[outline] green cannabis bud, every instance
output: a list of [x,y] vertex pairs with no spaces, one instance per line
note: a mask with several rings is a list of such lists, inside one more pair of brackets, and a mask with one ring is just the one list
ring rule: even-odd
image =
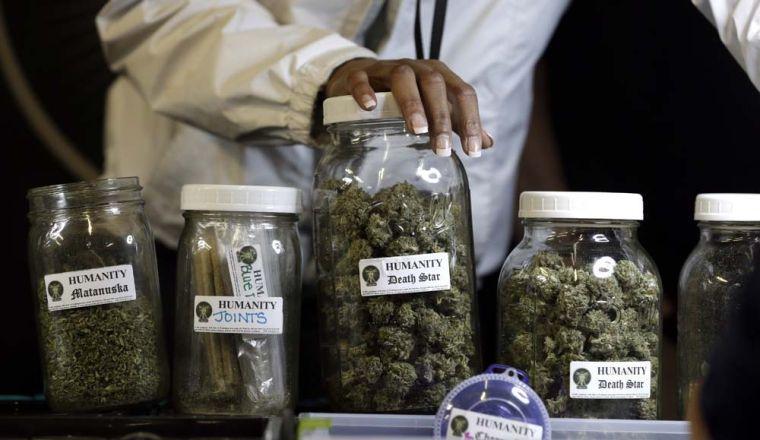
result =
[[[606,277],[596,277],[590,267],[576,268],[557,253],[543,251],[536,254],[527,266],[513,270],[501,284],[501,326],[499,346],[500,361],[528,371],[534,388],[544,401],[551,416],[606,418],[656,419],[659,345],[659,284],[655,275],[642,271],[631,261],[623,260],[616,262],[613,273]],[[572,361],[651,361],[651,397],[647,399],[596,400],[570,398],[569,369]]]
[[[333,402],[344,410],[371,412],[433,412],[451,388],[480,369],[476,337],[473,322],[474,284],[468,226],[461,216],[460,201],[438,194],[428,194],[405,182],[381,190],[372,196],[354,182],[332,180],[321,183],[317,191],[321,193],[322,203],[316,203],[317,254],[320,276],[320,319],[327,387]],[[363,259],[424,254],[449,252],[451,289],[445,291],[361,297],[359,262]]]
[[[136,300],[55,311],[48,311],[45,282],[40,280],[37,291],[38,305],[39,335],[43,350],[42,361],[50,407],[57,411],[81,411],[99,409],[114,409],[142,403],[158,402],[165,396],[167,384],[159,312],[150,296],[156,294],[144,274],[152,272],[138,262],[134,263],[135,273]],[[69,234],[66,244],[55,263],[58,271],[63,272],[123,264],[131,258],[126,250],[110,244],[118,242],[119,238],[106,233],[80,234]]]

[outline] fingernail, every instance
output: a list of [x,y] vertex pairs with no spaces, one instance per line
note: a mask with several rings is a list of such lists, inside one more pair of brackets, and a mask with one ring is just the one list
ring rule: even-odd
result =
[[377,103],[376,102],[370,95],[362,95],[361,100],[362,104],[365,109],[370,110],[374,109]]
[[424,116],[418,113],[413,113],[410,117],[412,127],[412,131],[416,134],[421,134],[428,133],[428,127],[427,122]]
[[440,134],[436,136],[435,143],[435,152],[438,156],[445,157],[449,157],[451,154],[451,143],[450,134]]
[[488,148],[494,147],[495,143],[493,136],[486,130],[484,130],[484,132],[489,139],[490,141],[490,145]]
[[469,156],[474,157],[480,157],[482,148],[482,140],[480,136],[469,136],[466,141],[466,146]]

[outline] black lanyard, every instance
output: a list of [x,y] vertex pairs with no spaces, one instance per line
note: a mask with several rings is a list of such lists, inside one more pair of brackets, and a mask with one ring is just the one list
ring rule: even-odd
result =
[[[436,0],[434,8],[433,24],[431,33],[431,37],[429,59],[439,59],[441,45],[445,19],[447,4],[447,0]],[[416,59],[425,59],[422,41],[422,36],[420,12],[420,8],[421,0],[416,0],[416,10],[414,34],[416,54]]]

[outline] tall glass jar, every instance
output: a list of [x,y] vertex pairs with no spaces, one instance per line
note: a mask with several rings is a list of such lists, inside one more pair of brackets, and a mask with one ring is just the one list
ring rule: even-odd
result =
[[499,283],[499,361],[528,371],[534,388],[546,403],[550,415],[554,417],[656,419],[659,411],[659,370],[661,327],[660,312],[661,284],[656,267],[639,242],[637,236],[638,223],[643,217],[642,199],[638,194],[554,192],[526,192],[521,195],[519,213],[524,222],[525,234],[519,245],[510,253],[501,271]]
[[45,393],[51,409],[62,412],[118,410],[158,403],[167,396],[169,384],[168,367],[162,330],[160,298],[153,236],[144,213],[140,186],[136,177],[49,186],[32,189],[27,193],[30,206],[29,256],[32,284],[37,306],[38,331],[45,382]]
[[176,411],[189,414],[276,415],[295,404],[297,390],[298,346],[301,282],[301,251],[298,233],[298,215],[301,211],[300,189],[282,187],[215,185],[184,185],[181,203],[186,221],[179,245],[173,398]]
[[381,412],[433,412],[451,388],[460,381],[481,370],[478,344],[469,191],[464,169],[456,155],[441,157],[434,155],[427,135],[415,135],[407,131],[391,93],[380,93],[375,111],[362,111],[349,96],[325,100],[325,122],[332,136],[333,145],[327,149],[317,167],[314,185],[315,249],[319,279],[320,345],[323,363],[323,377],[333,408],[346,411]]
[[680,276],[678,304],[678,338],[679,408],[683,417],[693,390],[707,374],[709,355],[715,341],[725,327],[731,314],[736,307],[736,298],[747,278],[753,271],[757,256],[760,252],[760,194],[702,194],[696,197],[695,220],[699,221],[700,237],[699,242],[685,263]]

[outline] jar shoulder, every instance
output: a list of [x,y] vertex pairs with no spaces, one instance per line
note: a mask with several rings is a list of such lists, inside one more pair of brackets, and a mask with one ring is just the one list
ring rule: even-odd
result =
[[759,249],[756,243],[744,242],[727,242],[717,243],[701,241],[692,251],[684,263],[679,278],[679,297],[686,299],[690,296],[700,292],[715,291],[740,288],[747,276],[754,272],[757,253]]
[[503,266],[502,271],[524,268],[532,264],[537,259],[555,259],[557,264],[577,268],[592,265],[603,259],[614,262],[629,261],[633,263],[638,267],[657,274],[657,270],[652,258],[638,240],[629,240],[613,242],[599,243],[581,240],[563,243],[553,243],[537,240],[528,240],[524,239],[507,257]]
[[357,184],[371,194],[398,183],[408,183],[423,191],[435,193],[467,190],[467,177],[461,160],[454,154],[449,157],[438,157],[428,147],[422,148],[401,147],[387,150],[374,148],[358,148],[342,149],[338,146],[330,148],[322,157],[317,166],[314,179],[314,190],[330,190],[339,182]]

